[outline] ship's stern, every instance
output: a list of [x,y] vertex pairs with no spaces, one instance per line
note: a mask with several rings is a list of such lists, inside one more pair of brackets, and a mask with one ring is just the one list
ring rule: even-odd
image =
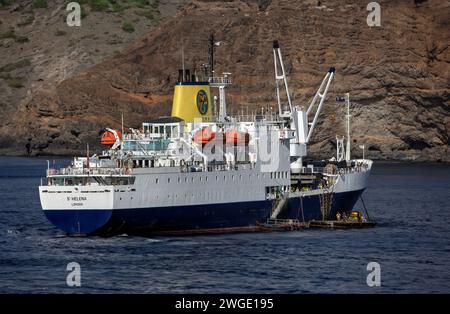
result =
[[112,186],[39,186],[39,193],[41,205],[46,217],[54,226],[63,231],[68,235],[74,236],[93,235],[106,228],[112,215],[113,201],[113,195],[114,191]]

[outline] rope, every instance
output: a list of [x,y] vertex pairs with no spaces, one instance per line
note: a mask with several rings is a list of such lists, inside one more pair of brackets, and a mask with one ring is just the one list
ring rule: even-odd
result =
[[365,203],[362,197],[362,196],[361,194],[360,198],[362,202],[363,206],[364,209],[367,217],[367,220],[370,221],[370,219],[367,208],[366,209]]
[[302,220],[304,224],[305,222],[304,214],[303,205],[303,196],[300,196],[300,203],[302,214]]

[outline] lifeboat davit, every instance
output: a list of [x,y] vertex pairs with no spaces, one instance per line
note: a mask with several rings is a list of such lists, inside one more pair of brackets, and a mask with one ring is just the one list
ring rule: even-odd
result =
[[117,140],[118,139],[122,140],[122,135],[120,131],[112,130],[107,130],[102,134],[101,139],[101,144],[110,146],[114,145]]
[[199,130],[194,134],[193,139],[197,144],[201,144],[204,145],[213,140],[217,137],[216,136],[215,132],[212,132],[212,130],[206,127],[205,127],[200,130]]
[[250,140],[250,137],[248,133],[243,132],[239,132],[235,130],[230,131],[226,132],[226,144],[231,145],[237,146],[238,145],[243,145],[247,146]]

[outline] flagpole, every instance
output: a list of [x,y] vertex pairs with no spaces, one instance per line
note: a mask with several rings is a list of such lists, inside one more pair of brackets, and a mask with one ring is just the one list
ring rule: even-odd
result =
[[89,170],[90,166],[90,162],[89,158],[90,160],[89,155],[89,144],[87,144],[87,151],[86,149],[87,155],[87,167]]
[[362,149],[363,153],[363,159],[365,159],[365,145],[359,145],[359,148]]
[[124,122],[123,113],[121,113],[121,125],[122,137],[123,139],[124,133]]
[[346,114],[347,122],[347,136],[346,155],[346,161],[349,162],[351,158],[350,153],[351,155],[351,150],[350,127],[350,98],[349,93],[346,93],[345,96],[347,104],[347,116]]
[[90,184],[90,158],[89,145],[87,142],[87,147],[86,151],[87,155],[87,160],[88,178],[87,182],[89,186]]

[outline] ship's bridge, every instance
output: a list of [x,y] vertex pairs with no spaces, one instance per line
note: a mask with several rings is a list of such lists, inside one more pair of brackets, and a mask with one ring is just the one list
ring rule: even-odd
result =
[[149,122],[145,122],[141,125],[145,136],[152,139],[170,139],[179,138],[184,124],[183,120],[177,117],[162,117]]
[[180,138],[183,130],[184,122],[183,120],[176,117],[162,117],[142,124],[142,133],[135,130],[132,133],[124,135],[123,148],[124,151],[163,151],[167,149],[172,140]]

